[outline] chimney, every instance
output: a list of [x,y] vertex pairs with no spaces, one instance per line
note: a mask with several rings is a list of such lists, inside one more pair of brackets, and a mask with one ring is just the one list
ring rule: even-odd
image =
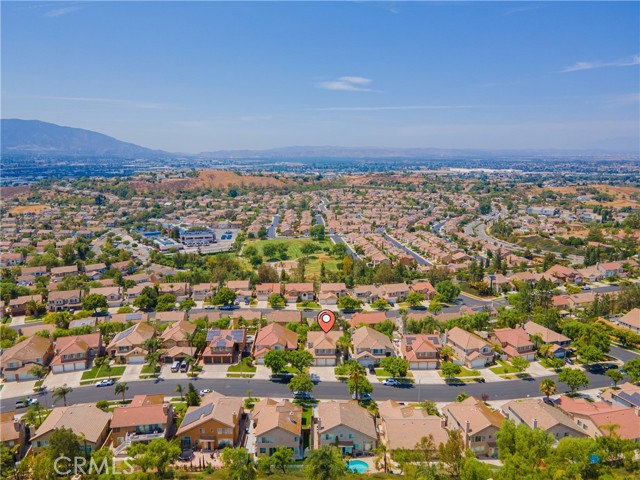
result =
[[538,422],[536,418],[533,418],[532,427],[534,429],[536,429],[538,425]]
[[446,427],[446,417],[442,417],[440,420],[440,424],[442,429],[445,429]]
[[468,419],[465,423],[464,432],[466,437],[470,436],[469,435],[470,429],[470,422]]
[[640,416],[640,407],[636,407],[635,410],[636,415],[639,416]]
[[295,424],[296,423],[295,418],[293,410],[292,412],[289,412],[289,418],[291,422]]
[[238,422],[237,421],[237,412],[233,412],[232,417],[234,423]]
[[448,333],[448,329],[445,329],[444,333],[443,338],[442,344],[445,345],[447,343]]

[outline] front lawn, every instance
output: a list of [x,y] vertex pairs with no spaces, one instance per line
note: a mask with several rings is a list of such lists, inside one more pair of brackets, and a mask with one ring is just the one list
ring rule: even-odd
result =
[[[477,372],[479,371],[473,369],[469,369],[463,366],[460,366],[461,370],[461,372],[457,375],[454,377],[469,377],[480,376],[480,372]],[[438,370],[438,373],[440,377],[446,378],[444,374],[443,375],[442,370]]]
[[[375,368],[376,376],[379,379],[383,378],[382,379],[394,376],[389,372],[384,369],[385,368],[377,367],[379,368]],[[413,378],[413,375],[411,371],[407,371],[407,373],[405,377],[393,377],[396,378]]]
[[109,373],[104,367],[103,365],[99,367],[94,366],[92,369],[85,371],[82,375],[81,380],[90,380],[100,378],[107,378],[109,377],[114,378],[122,376],[125,370],[126,366],[112,366]]
[[296,305],[298,309],[310,309],[319,310],[322,308],[318,303],[311,301],[302,301],[304,302],[300,302]]
[[256,366],[251,365],[251,359],[247,357],[247,358],[242,359],[242,361],[235,365],[230,365],[227,371],[227,377],[233,377],[252,378],[255,374],[256,370]]
[[497,363],[500,365],[493,367],[489,369],[494,373],[498,374],[499,375],[504,374],[508,374],[519,373],[519,371],[511,365],[506,362],[502,360],[498,360]]
[[313,409],[305,406],[302,411],[302,428],[310,428],[311,424],[312,415]]

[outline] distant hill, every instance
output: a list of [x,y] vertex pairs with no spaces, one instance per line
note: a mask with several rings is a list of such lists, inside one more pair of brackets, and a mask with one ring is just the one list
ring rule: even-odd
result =
[[110,155],[121,157],[133,157],[163,154],[164,152],[145,148],[131,143],[123,142],[103,134],[88,130],[61,126],[36,120],[1,119],[1,151],[6,154],[13,153],[44,153],[68,155],[82,154],[95,156]]

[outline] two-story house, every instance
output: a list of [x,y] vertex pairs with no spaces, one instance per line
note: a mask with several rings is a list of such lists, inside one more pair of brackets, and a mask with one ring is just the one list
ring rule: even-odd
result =
[[373,365],[379,365],[380,361],[385,358],[391,356],[395,356],[395,351],[392,343],[388,336],[368,327],[361,327],[356,329],[352,336],[352,341],[354,353],[353,358],[363,366],[367,367]]
[[119,307],[123,305],[124,297],[123,291],[121,287],[117,286],[111,287],[91,287],[88,294],[94,294],[103,295],[106,299],[109,307]]
[[236,447],[241,437],[241,421],[244,412],[242,399],[237,397],[223,397],[215,391],[203,397],[199,406],[193,406],[188,408],[181,424],[176,433],[176,437],[179,438],[183,449],[192,448],[198,448],[205,451],[211,451],[229,446]]
[[26,452],[26,423],[23,417],[21,418],[17,418],[15,409],[10,411],[2,412],[0,415],[0,442],[2,445],[10,450],[13,457],[13,462],[20,461]]
[[458,327],[457,326],[445,333],[445,339],[444,344],[452,347],[457,358],[452,360],[456,363],[463,364],[471,368],[481,368],[492,362],[494,357],[493,352],[493,348],[488,342],[477,336]]
[[336,305],[338,298],[342,297],[347,295],[347,289],[345,283],[321,283],[318,296],[318,301],[323,304],[330,305]]
[[34,302],[37,305],[42,304],[43,300],[42,295],[32,295],[20,296],[16,298],[12,298],[9,302],[9,314],[12,316],[18,316],[26,314],[30,304],[33,305]]
[[336,344],[342,333],[338,331],[332,330],[326,333],[322,331],[311,331],[307,332],[307,341],[304,347],[313,354],[313,366],[336,366],[339,356],[339,349]]
[[556,441],[568,436],[575,437],[583,437],[587,434],[580,429],[574,421],[567,415],[559,409],[546,403],[540,399],[528,399],[513,400],[503,405],[501,409],[506,418],[513,420],[516,425],[523,423],[533,429],[538,428],[553,436]]
[[158,438],[167,438],[173,434],[174,414],[172,404],[164,401],[164,394],[154,395],[136,395],[129,404],[115,407],[110,425],[111,433],[110,437],[116,455],[134,443],[142,442],[147,443]]
[[174,283],[159,283],[158,286],[160,295],[166,294],[170,294],[175,296],[177,302],[181,302],[187,299],[190,295],[190,291],[189,284],[185,282],[178,282]]
[[281,283],[262,283],[257,285],[256,286],[256,299],[259,301],[267,301],[271,295],[276,294],[281,294]]
[[313,301],[315,297],[314,296],[314,287],[313,283],[287,283],[284,287],[284,297],[288,303],[295,303],[299,301]]
[[53,374],[85,370],[90,367],[94,357],[101,354],[102,350],[102,336],[99,331],[98,333],[60,337],[56,339],[54,350],[54,357],[51,364]]
[[534,343],[530,341],[528,333],[522,328],[502,328],[494,330],[488,338],[499,345],[509,361],[515,357],[521,357],[529,361],[533,361],[535,357]]
[[205,364],[231,364],[239,361],[246,344],[246,329],[241,328],[237,329],[217,329],[209,330],[206,337],[207,345],[202,353],[202,357]]
[[403,448],[410,450],[415,450],[423,437],[431,436],[436,449],[441,443],[447,443],[448,435],[446,428],[446,420],[436,415],[429,415],[425,410],[412,405],[408,405],[392,400],[378,402],[378,407],[380,419],[378,423],[380,434],[380,440],[389,450]]
[[621,317],[616,321],[619,326],[623,328],[628,329],[632,331],[637,334],[640,334],[640,308],[634,308],[627,313]]
[[357,452],[369,453],[377,447],[378,437],[373,415],[365,408],[360,406],[357,401],[342,400],[322,401],[316,408],[312,430],[314,448],[318,449],[324,446],[337,446],[343,455],[353,455]]
[[72,266],[52,267],[50,273],[50,277],[53,282],[58,282],[62,280],[65,276],[72,275],[78,275],[78,269],[76,265],[70,265]]
[[37,378],[29,372],[35,365],[48,366],[53,356],[53,346],[51,340],[37,335],[34,335],[3,351],[0,357],[0,372],[5,381],[16,381],[33,380]]
[[401,350],[404,357],[409,363],[409,366],[411,370],[437,369],[439,361],[439,352],[442,347],[441,341],[439,335],[435,334],[407,334],[402,336]]
[[49,292],[48,299],[48,310],[54,312],[65,310],[76,310],[82,308],[82,298],[84,294],[83,290],[78,289],[74,290],[64,291],[56,290]]
[[381,298],[382,294],[379,287],[372,285],[363,285],[354,287],[353,292],[355,298],[364,302],[368,303],[372,303]]
[[271,350],[293,350],[298,348],[298,334],[277,323],[270,323],[265,327],[261,328],[256,336],[254,343],[254,357],[257,364],[264,364],[264,356]]
[[276,401],[266,397],[255,404],[251,419],[253,427],[252,432],[255,438],[255,451],[251,452],[257,457],[265,455],[271,456],[278,447],[284,446],[292,450],[294,459],[301,459],[303,455],[302,420],[302,407],[294,404],[287,400]]
[[236,301],[249,302],[252,296],[252,292],[249,280],[231,280],[227,282],[227,288],[235,292],[236,294]]
[[560,333],[559,333],[532,321],[528,321],[523,326],[523,328],[528,335],[531,341],[532,337],[541,339],[543,343],[552,345],[551,353],[556,357],[560,358],[564,358],[572,340]]
[[147,323],[138,323],[116,334],[105,350],[108,355],[122,363],[138,364],[145,363],[147,352],[143,346],[146,341],[154,337],[157,334],[155,328]]
[[420,281],[410,285],[410,290],[416,292],[423,294],[426,300],[431,300],[436,295],[436,291],[432,284],[428,281]]
[[405,283],[398,283],[394,284],[384,284],[379,287],[382,293],[382,298],[393,304],[403,301],[410,292],[409,286]]
[[496,439],[504,418],[499,412],[490,409],[484,402],[473,397],[468,397],[464,401],[451,403],[441,409],[447,421],[447,428],[461,431],[465,447],[471,450],[478,456],[483,456],[495,458],[498,454]]
[[195,301],[203,301],[212,297],[212,283],[202,283],[192,286],[192,299]]

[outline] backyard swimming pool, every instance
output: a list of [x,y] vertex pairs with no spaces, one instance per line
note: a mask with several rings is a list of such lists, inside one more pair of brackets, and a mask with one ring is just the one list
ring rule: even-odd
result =
[[351,460],[347,462],[347,468],[351,471],[357,473],[365,473],[368,469],[369,467],[367,463],[363,461],[359,460]]

